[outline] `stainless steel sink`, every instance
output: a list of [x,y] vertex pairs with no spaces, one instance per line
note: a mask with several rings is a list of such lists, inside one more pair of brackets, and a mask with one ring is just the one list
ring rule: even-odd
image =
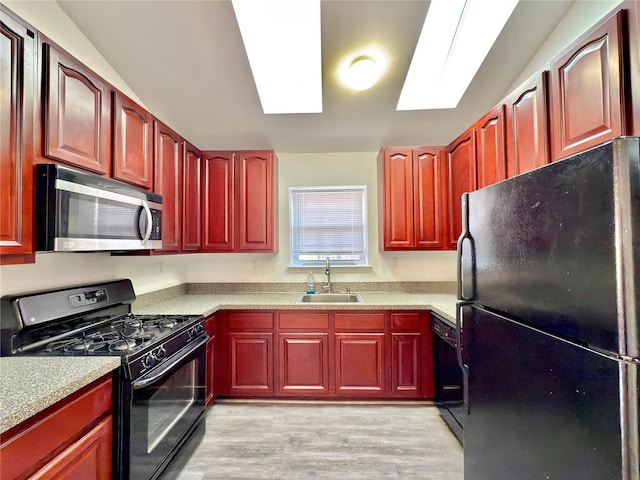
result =
[[364,302],[360,295],[356,293],[322,293],[310,294],[302,293],[296,301],[297,304],[316,303],[364,303]]

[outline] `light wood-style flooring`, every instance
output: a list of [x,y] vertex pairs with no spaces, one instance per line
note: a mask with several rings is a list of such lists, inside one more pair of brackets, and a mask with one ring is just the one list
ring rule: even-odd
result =
[[307,402],[281,403],[259,402],[255,403],[224,402],[215,404],[207,410],[206,433],[190,457],[186,453],[190,448],[181,450],[160,480],[304,480],[308,479],[347,480],[359,479],[374,480],[398,479],[403,480],[463,480],[462,448],[433,405],[423,404],[375,404]]

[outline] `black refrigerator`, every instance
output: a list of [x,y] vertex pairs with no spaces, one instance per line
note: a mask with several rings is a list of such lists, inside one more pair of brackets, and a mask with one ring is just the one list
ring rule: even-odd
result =
[[465,373],[464,471],[466,480],[578,480],[639,479],[638,365],[640,361],[639,303],[640,265],[640,137],[621,137],[593,149],[463,196],[463,232],[458,242],[458,302],[459,361]]

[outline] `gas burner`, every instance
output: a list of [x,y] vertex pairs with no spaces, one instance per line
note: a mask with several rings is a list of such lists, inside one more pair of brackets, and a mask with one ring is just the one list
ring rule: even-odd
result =
[[137,343],[136,341],[130,338],[125,338],[116,341],[108,345],[111,352],[121,352],[128,351],[135,347]]

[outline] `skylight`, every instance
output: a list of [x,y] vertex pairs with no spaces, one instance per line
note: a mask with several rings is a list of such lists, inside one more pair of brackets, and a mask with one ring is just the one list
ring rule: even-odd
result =
[[441,109],[456,107],[516,6],[519,0],[431,0],[427,14],[397,106],[397,110]]
[[262,106],[264,114],[315,113],[322,112],[322,77],[320,0],[232,0],[233,6]]

